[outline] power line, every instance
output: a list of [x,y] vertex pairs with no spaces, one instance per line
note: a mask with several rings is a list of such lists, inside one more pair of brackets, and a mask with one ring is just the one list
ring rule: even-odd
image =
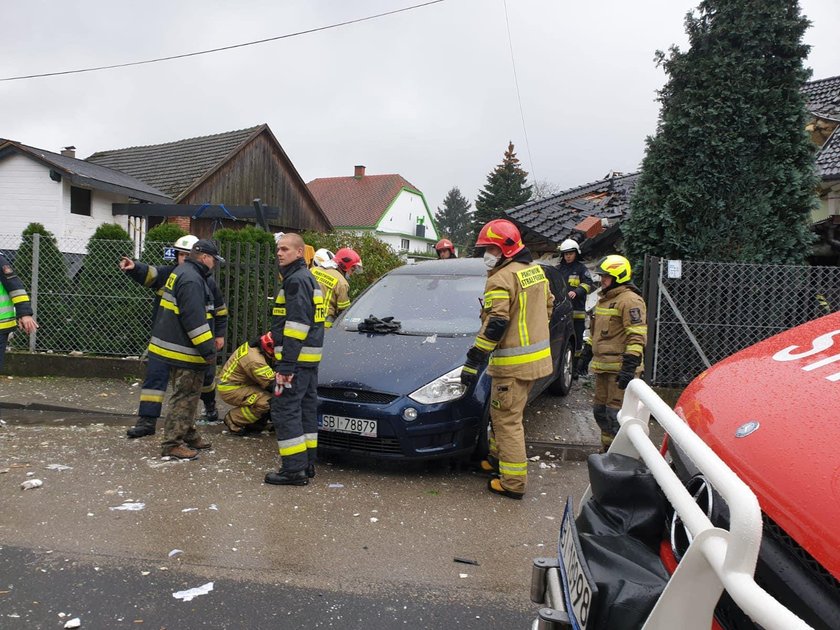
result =
[[524,112],[522,104],[513,49],[506,0],[503,0],[508,38],[512,65],[516,91],[519,107],[526,147],[531,167],[531,173],[535,182],[537,181],[536,171],[530,148],[525,120]]
[[336,28],[379,18],[432,5],[445,0],[431,0],[427,2],[373,15],[296,32],[258,40],[205,50],[140,61],[131,62],[79,69],[27,75],[0,78],[0,82],[2,82],[74,74],[149,64],[230,50],[279,40]]

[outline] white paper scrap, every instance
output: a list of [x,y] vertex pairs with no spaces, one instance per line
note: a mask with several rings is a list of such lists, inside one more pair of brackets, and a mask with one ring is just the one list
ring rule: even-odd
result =
[[145,509],[145,503],[139,502],[135,502],[127,501],[119,506],[109,507],[109,510],[115,511],[119,510],[124,511],[137,511]]
[[174,598],[187,602],[198,596],[207,594],[213,590],[214,584],[213,582],[209,582],[201,586],[186,590],[173,593]]
[[52,470],[58,471],[69,470],[73,468],[71,467],[66,465],[54,463],[46,466],[47,469]]
[[64,628],[67,629],[78,628],[81,626],[81,622],[79,618],[73,618],[65,623]]
[[29,479],[21,483],[20,487],[24,490],[38,488],[43,485],[43,481],[39,479]]
[[184,553],[183,550],[179,549],[173,549],[173,550],[169,552],[168,556],[171,557]]

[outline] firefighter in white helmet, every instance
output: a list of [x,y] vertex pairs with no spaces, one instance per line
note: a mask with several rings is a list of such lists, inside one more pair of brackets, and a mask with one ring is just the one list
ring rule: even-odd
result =
[[[327,311],[325,323],[325,328],[330,328],[333,322],[340,313],[350,306],[348,276],[361,269],[361,260],[356,252],[348,248],[339,249],[342,259],[337,259],[335,254],[324,248],[315,251],[311,272],[321,287]],[[357,264],[349,265],[343,258],[347,258]]]
[[572,372],[573,378],[578,378],[579,370],[579,361],[583,344],[585,325],[587,295],[594,290],[594,282],[587,268],[580,260],[580,246],[578,242],[570,238],[563,241],[558,248],[560,256],[560,262],[558,268],[566,283],[567,295],[572,302],[575,337],[575,351]]

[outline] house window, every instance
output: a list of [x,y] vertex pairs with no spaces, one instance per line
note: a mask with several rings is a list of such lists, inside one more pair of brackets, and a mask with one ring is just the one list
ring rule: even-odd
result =
[[410,247],[410,243],[409,239],[401,239],[401,250],[406,251],[408,251],[409,247]]
[[72,214],[82,215],[87,216],[91,216],[91,190],[71,186],[71,199],[70,210]]

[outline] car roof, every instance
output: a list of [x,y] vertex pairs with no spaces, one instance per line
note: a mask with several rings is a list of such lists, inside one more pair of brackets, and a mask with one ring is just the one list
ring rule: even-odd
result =
[[457,258],[453,259],[429,260],[413,264],[404,265],[391,271],[388,275],[466,275],[485,276],[487,271],[482,258]]

